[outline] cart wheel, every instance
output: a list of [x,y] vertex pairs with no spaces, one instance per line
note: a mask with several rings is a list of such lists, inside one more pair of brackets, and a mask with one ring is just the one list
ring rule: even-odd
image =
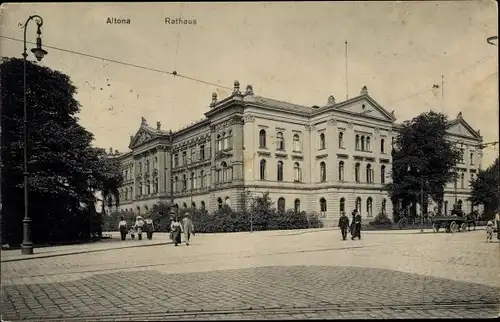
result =
[[460,227],[460,231],[464,232],[467,231],[467,227],[468,227],[466,223],[462,223]]
[[453,221],[450,225],[450,229],[452,233],[454,233],[458,231],[459,227],[455,221]]
[[435,232],[439,232],[439,228],[440,228],[438,224],[436,223],[434,223],[433,226],[433,231]]

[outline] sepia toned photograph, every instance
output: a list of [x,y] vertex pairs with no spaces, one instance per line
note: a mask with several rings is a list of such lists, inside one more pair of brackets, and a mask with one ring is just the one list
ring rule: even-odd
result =
[[495,0],[466,1],[211,2],[5,3],[0,6],[0,123],[1,321],[335,320],[368,319],[471,319],[500,317],[500,181],[498,47],[498,5]]

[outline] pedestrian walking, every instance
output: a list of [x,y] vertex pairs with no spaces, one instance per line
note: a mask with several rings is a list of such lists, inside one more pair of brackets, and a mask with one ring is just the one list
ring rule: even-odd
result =
[[138,240],[142,240],[142,232],[144,224],[144,222],[142,218],[142,216],[137,216],[136,219],[135,226],[134,224],[136,231],[137,229]]
[[126,238],[127,232],[127,223],[122,215],[121,218],[118,224],[119,231],[120,231],[121,239],[123,242]]
[[353,240],[357,237],[360,241],[361,237],[361,214],[355,210],[354,223],[354,234],[351,239]]
[[351,214],[352,215],[350,220],[349,229],[350,233],[352,238],[350,239],[353,239],[356,233],[355,230],[355,221],[356,211],[358,210],[353,210]]
[[493,223],[492,221],[488,221],[487,224],[485,231],[486,231],[486,242],[490,242],[492,241],[493,229]]
[[186,212],[182,221],[182,226],[184,234],[184,238],[187,246],[189,246],[191,234],[195,235],[194,234],[194,226],[190,214]]
[[179,222],[177,217],[176,216],[171,225],[172,237],[175,246],[177,246],[182,243],[181,239],[182,227],[181,223]]
[[347,238],[347,234],[349,226],[349,219],[345,214],[345,212],[342,212],[340,217],[339,220],[338,227],[340,228],[342,236],[342,240],[346,240]]
[[152,240],[153,233],[154,231],[154,227],[153,220],[150,218],[146,218],[145,221],[145,226],[148,240]]

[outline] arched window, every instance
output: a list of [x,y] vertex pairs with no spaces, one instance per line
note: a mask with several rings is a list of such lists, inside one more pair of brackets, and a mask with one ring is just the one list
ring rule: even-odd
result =
[[471,186],[471,185],[474,181],[474,174],[472,173],[471,172],[470,177],[469,186]]
[[139,162],[137,168],[139,173],[142,173],[142,164],[143,163]]
[[366,151],[371,151],[371,139],[368,135],[366,138]]
[[158,193],[159,186],[158,182],[158,178],[157,177],[153,179],[153,192],[154,194]]
[[221,197],[217,198],[218,209],[222,209],[223,205],[223,202],[221,198],[219,198]]
[[322,182],[326,182],[326,166],[325,162],[321,162],[320,165],[320,181]]
[[343,132],[339,132],[338,137],[338,144],[339,148],[344,148],[343,136]]
[[277,164],[277,181],[283,181],[283,163],[282,161],[278,161]]
[[326,200],[325,198],[321,198],[320,201],[320,210],[323,215],[326,213],[327,209],[327,205]]
[[462,205],[463,203],[461,199],[457,201],[459,202],[457,203],[460,210],[462,209]]
[[278,211],[280,212],[284,212],[285,210],[285,199],[282,197],[281,196],[278,200]]
[[382,199],[382,210],[381,208],[382,214],[386,214],[386,199],[384,199],[386,198]]
[[300,211],[300,201],[299,199],[295,199],[294,204],[294,211],[297,213],[301,212]]
[[367,206],[366,204],[367,210],[367,216],[370,217],[373,215],[372,210],[372,198],[370,197],[368,197],[366,202]]
[[183,206],[184,209],[187,208],[187,205],[184,201]]
[[191,172],[191,178],[190,176],[191,181],[190,179],[191,183],[191,189],[196,189],[196,184],[195,173],[193,172]]
[[196,209],[196,203],[193,201],[191,205],[192,208],[195,209]]
[[277,135],[277,149],[280,150],[285,150],[285,147],[284,136],[282,132],[278,132]]
[[300,152],[301,151],[300,140],[298,133],[297,135],[296,133],[293,137],[293,151],[298,152]]
[[341,214],[345,212],[345,198],[341,198],[340,201],[339,207],[340,213]]
[[448,201],[445,201],[444,204],[444,215],[447,215],[448,211]]
[[463,172],[461,175],[461,189],[464,189],[465,187],[465,182],[464,177],[465,179],[465,175]]
[[260,180],[265,180],[266,178],[266,160],[262,159],[260,162]]
[[470,165],[473,165],[474,163],[474,154],[472,151],[470,154]]
[[150,162],[148,159],[146,162],[146,172],[149,173],[150,171]]
[[340,181],[344,181],[344,162],[342,161],[339,162],[338,175],[338,180]]
[[221,165],[222,171],[222,175],[221,182],[227,182],[228,178],[228,171],[227,164],[226,162],[222,162]]
[[355,138],[355,150],[359,150],[360,148],[360,139],[359,135],[356,135]]
[[320,149],[325,149],[326,147],[325,135],[326,134],[322,133],[320,135]]
[[361,214],[362,206],[361,208],[362,204],[361,204],[362,202],[361,197],[357,197],[356,199],[356,203],[355,207],[356,207],[355,209],[357,210],[359,214]]
[[218,136],[217,134],[216,143],[216,151],[218,151],[222,150],[222,139],[220,133]]
[[301,180],[301,171],[299,163],[295,163],[294,166],[294,181],[296,182],[300,182]]
[[363,136],[361,136],[361,151],[365,151],[365,137]]
[[360,165],[361,164],[357,163],[355,165],[355,182],[360,182]]
[[266,131],[263,129],[261,129],[259,133],[259,147],[261,148],[265,148],[266,146]]
[[366,167],[366,177],[367,183],[373,183],[372,170],[371,166],[369,163]]
[[201,201],[200,205],[201,204],[200,208],[201,210],[205,210],[206,206],[205,207],[205,202],[204,201]]
[[150,183],[149,179],[147,179],[145,185],[145,194],[148,195],[150,194]]
[[174,192],[178,192],[179,190],[179,184],[178,180],[179,181],[177,176],[175,176],[174,181],[174,185],[173,190],[174,188]]
[[380,144],[380,149],[381,153],[385,153],[385,140],[383,139],[381,139]]
[[385,182],[385,172],[386,168],[385,165],[382,165],[381,168],[381,183],[384,184]]

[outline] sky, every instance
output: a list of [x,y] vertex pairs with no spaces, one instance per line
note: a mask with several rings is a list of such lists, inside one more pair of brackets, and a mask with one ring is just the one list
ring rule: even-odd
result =
[[[231,88],[237,79],[243,89],[250,83],[257,95],[309,106],[326,104],[329,95],[334,95],[338,102],[357,95],[365,84],[371,96],[388,111],[394,110],[399,123],[429,110],[442,111],[454,119],[460,111],[472,128],[480,130],[485,142],[498,141],[498,48],[487,43],[487,37],[498,35],[498,9],[495,1],[376,2],[336,2],[174,3],[43,3],[3,4],[0,17],[0,35],[22,39],[23,33],[17,24],[35,13],[44,18],[42,30],[43,43],[50,46],[171,72]],[[80,124],[95,135],[95,145],[123,152],[128,151],[129,136],[136,134],[143,116],[153,128],[159,120],[164,130],[176,130],[204,117],[203,113],[209,110],[212,93],[217,91],[220,99],[229,95],[231,90],[169,75],[56,50],[45,47],[49,53],[40,64],[67,74],[78,89],[77,100],[81,103]],[[0,38],[0,52],[2,56],[21,58],[22,42]],[[483,166],[491,164],[499,152],[498,146],[484,149]],[[196,24],[167,24],[164,18],[195,20]],[[435,84],[440,86],[444,74],[444,103],[442,108],[440,91],[427,90]],[[28,41],[36,40],[36,24],[30,23],[27,33]],[[108,18],[130,19],[130,24],[107,24]],[[345,40],[348,42],[348,87],[346,83]]]

